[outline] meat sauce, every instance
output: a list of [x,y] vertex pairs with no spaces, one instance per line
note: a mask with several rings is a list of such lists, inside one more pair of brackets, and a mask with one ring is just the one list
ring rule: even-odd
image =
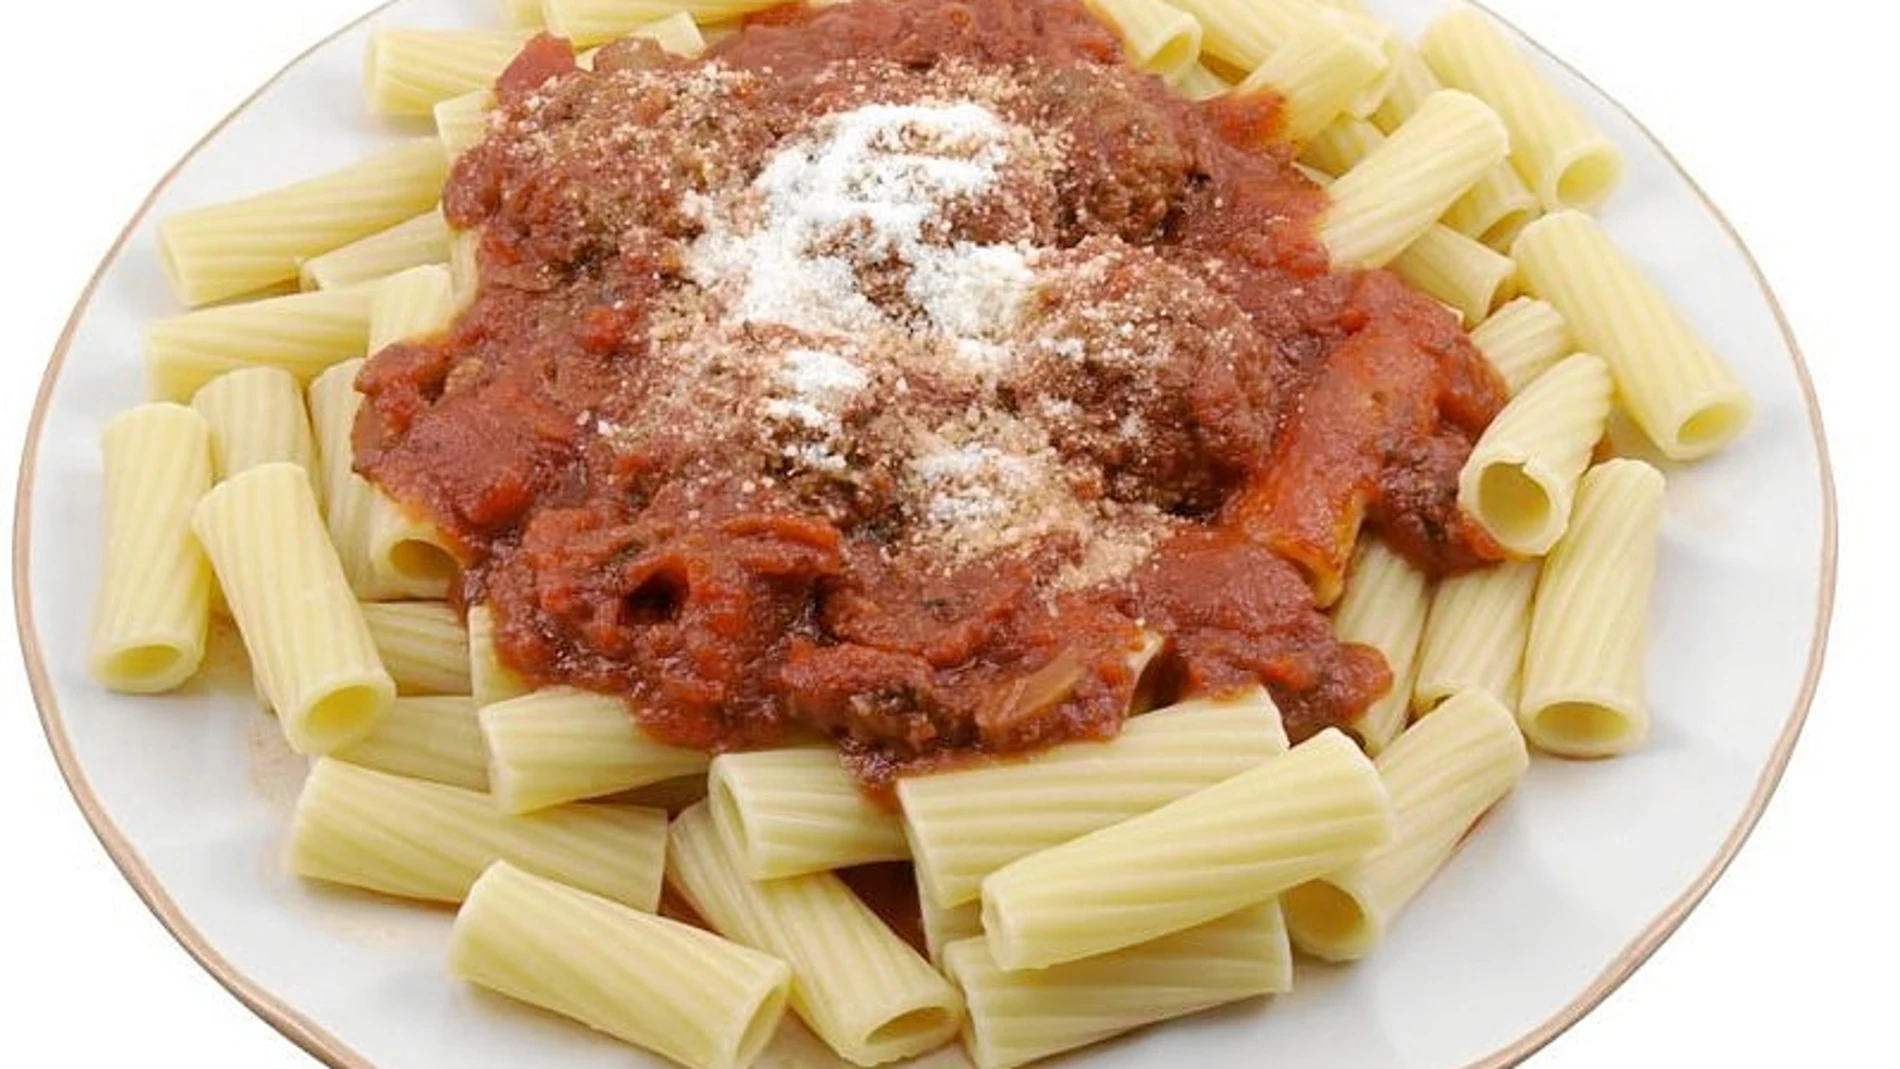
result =
[[[1131,709],[1263,682],[1297,740],[1352,719],[1393,684],[1377,652],[1335,641],[1327,614],[1363,527],[1435,574],[1473,567],[1500,554],[1455,507],[1456,474],[1505,392],[1450,315],[1385,272],[1333,271],[1315,233],[1325,196],[1292,166],[1271,96],[1195,104],[1123,64],[1119,41],[1075,0],[908,0],[770,11],[693,62],[630,41],[610,47],[584,72],[563,41],[537,38],[504,77],[491,135],[454,167],[444,206],[454,227],[481,230],[479,291],[448,332],[376,353],[359,379],[358,469],[454,537],[467,564],[460,597],[492,605],[501,657],[530,680],[621,694],[643,727],[666,742],[718,751],[768,746],[804,732],[833,738],[869,789],[919,766],[1114,735]],[[943,126],[934,145],[874,159],[878,176],[967,184],[940,219],[850,262],[871,323],[952,323],[926,345],[879,328],[820,331],[738,314],[705,273],[718,248],[716,201],[733,204],[756,253],[760,193],[780,172],[827,177],[814,128],[844,145],[849,123],[915,106]],[[935,310],[926,265],[1018,260],[1035,273],[1003,334]],[[760,384],[758,367],[796,370],[804,409]],[[778,294],[761,260],[740,261],[749,300]],[[947,370],[968,353],[986,354],[982,371]]]

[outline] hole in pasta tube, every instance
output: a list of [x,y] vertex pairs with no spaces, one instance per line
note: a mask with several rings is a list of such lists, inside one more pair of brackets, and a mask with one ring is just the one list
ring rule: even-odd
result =
[[1492,535],[1507,548],[1516,552],[1534,554],[1546,551],[1555,540],[1551,531],[1556,510],[1550,492],[1519,464],[1500,463],[1487,466],[1480,476],[1476,503],[1479,516]]
[[1554,182],[1555,199],[1563,208],[1590,209],[1604,201],[1619,183],[1623,172],[1623,158],[1614,145],[1603,143],[1586,149],[1564,162]]
[[886,1046],[915,1047],[919,1042],[934,1043],[940,1036],[945,1037],[957,1027],[958,1019],[944,1006],[925,1006],[904,1013],[884,1023],[870,1033],[865,1040],[865,1047],[874,1052]]
[[1602,703],[1586,701],[1555,702],[1531,713],[1528,733],[1539,748],[1563,756],[1585,757],[1600,756],[1614,752],[1626,743],[1635,726],[1634,720],[1625,712]]
[[[1508,249],[1518,236],[1535,218],[1536,212],[1533,207],[1525,206],[1507,211],[1483,230],[1479,236],[1480,242],[1495,249]],[[1511,289],[1517,289],[1514,284]]]
[[765,992],[751,1015],[739,1040],[735,1056],[730,1064],[744,1066],[754,1063],[773,1038],[784,1015],[789,994],[789,983],[780,983]]
[[1749,414],[1747,406],[1733,401],[1719,401],[1704,406],[1682,421],[1676,432],[1676,439],[1682,450],[1697,454],[1713,451],[1734,437],[1747,423]]
[[395,543],[390,549],[390,566],[395,573],[409,580],[432,582],[450,582],[456,576],[459,566],[455,558],[440,546],[420,539],[403,539]]
[[181,684],[196,668],[181,648],[165,644],[145,644],[112,651],[101,662],[96,672],[118,689],[152,692],[166,690]]
[[309,705],[300,719],[295,734],[307,753],[327,753],[361,739],[371,732],[391,699],[382,689],[368,684],[353,684],[340,687],[320,696]]
[[1307,953],[1328,961],[1348,961],[1363,957],[1380,938],[1379,926],[1354,896],[1328,881],[1315,880],[1283,893],[1282,902],[1289,931],[1298,947]]

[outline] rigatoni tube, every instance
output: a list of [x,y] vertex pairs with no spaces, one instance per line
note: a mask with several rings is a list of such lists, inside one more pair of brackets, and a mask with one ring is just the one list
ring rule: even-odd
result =
[[667,746],[648,737],[638,726],[624,700],[560,686],[481,706],[479,717],[490,755],[490,775],[496,803],[504,812],[525,813],[570,801],[617,793],[705,771],[712,758],[701,751]]
[[1575,349],[1565,318],[1550,303],[1531,297],[1517,297],[1485,319],[1471,333],[1472,341],[1505,382],[1510,392],[1516,394]]
[[1579,347],[1606,359],[1615,378],[1620,403],[1666,456],[1679,460],[1699,459],[1720,450],[1745,430],[1752,416],[1752,401],[1734,373],[1629,256],[1619,249],[1596,220],[1579,212],[1562,212],[1545,217],[1526,229],[1513,248],[1527,287],[1562,312]]
[[1482,690],[1508,708],[1517,705],[1524,652],[1530,625],[1530,607],[1542,566],[1536,561],[1512,561],[1443,580],[1434,592],[1421,646],[1411,700],[1414,711],[1423,716],[1457,693]]
[[1343,866],[1384,845],[1392,835],[1393,817],[1387,793],[1370,761],[1344,733],[1330,729],[1265,764],[1148,813],[1014,863],[990,876],[983,884],[983,927],[996,964],[1009,970],[1041,968],[1112,952],[1210,921]]
[[1391,689],[1348,727],[1371,754],[1377,755],[1403,732],[1409,716],[1412,685],[1431,595],[1430,578],[1379,540],[1371,537],[1362,542],[1348,576],[1346,589],[1335,613],[1334,633],[1341,641],[1369,646],[1381,652],[1393,676]]
[[1382,941],[1393,919],[1447,861],[1471,826],[1514,787],[1528,767],[1528,754],[1512,713],[1486,693],[1472,690],[1456,696],[1409,730],[1376,760],[1376,767],[1392,799],[1396,822],[1393,840],[1375,853],[1286,893],[1281,900],[1294,943],[1304,952],[1332,962],[1361,959]]
[[1231,695],[1189,702],[1131,719],[1114,741],[1068,743],[1019,760],[899,780],[898,793],[921,888],[941,906],[949,907],[978,898],[984,878],[1011,862],[1157,808],[1257,766],[1286,749],[1287,741],[1280,715],[1263,689],[1253,688]]
[[413,218],[439,201],[449,162],[437,139],[418,140],[320,177],[228,204],[187,211],[166,219],[159,225],[159,246],[163,265],[177,295],[186,305],[199,306],[298,279],[303,262]]
[[1388,264],[1436,223],[1440,216],[1488,170],[1505,157],[1509,143],[1503,127],[1491,110],[1471,95],[1448,90],[1432,95],[1414,116],[1365,159],[1330,187],[1331,203],[1319,229],[1336,265],[1343,267],[1379,267]]
[[159,693],[179,687],[198,671],[205,654],[213,576],[192,530],[192,513],[213,482],[211,436],[205,421],[190,408],[163,403],[141,406],[110,421],[101,437],[104,471],[106,550],[88,660],[93,676],[110,689],[131,693]]
[[1087,0],[1090,10],[1113,26],[1123,41],[1130,61],[1134,66],[1172,80],[1198,60],[1202,49],[1203,31],[1199,20],[1163,0]]
[[647,912],[658,908],[666,844],[666,816],[662,811],[624,806],[577,805],[526,816],[502,815],[484,793],[394,775],[327,758],[314,763],[296,808],[290,847],[291,868],[299,875],[421,901],[460,902],[487,866],[499,860]]
[[487,135],[489,117],[499,103],[493,90],[482,89],[446,100],[436,105],[434,113],[438,136],[446,152],[453,158],[458,157],[481,142]]
[[366,61],[365,77],[370,111],[374,114],[396,116],[429,116],[434,106],[444,100],[478,89],[490,87],[519,53],[529,37],[529,30],[429,30],[385,27],[373,32]]
[[576,1020],[592,1028],[695,1069],[744,1069],[756,1060],[778,1028],[789,996],[790,971],[782,961],[670,919],[653,916],[498,862],[475,883],[457,915],[451,938],[450,971],[482,987]]
[[1645,682],[1649,604],[1655,576],[1663,508],[1664,479],[1656,469],[1638,460],[1612,460],[1589,471],[1580,487],[1569,531],[1546,563],[1532,612],[1519,717],[1524,733],[1537,748],[1565,757],[1607,757],[1631,751],[1647,739],[1649,720]]
[[402,694],[431,695],[472,695],[469,676],[468,634],[459,615],[444,601],[365,603],[363,613],[381,658]]
[[1007,971],[999,967],[981,938],[951,944],[943,953],[944,968],[965,994],[970,1019],[964,1034],[965,1049],[977,1069],[1008,1069],[1091,1044],[1133,1029],[1249,998],[1288,991],[1292,984],[1292,953],[1280,905],[1271,899],[1208,923],[1109,954],[1039,970]]
[[301,753],[322,755],[368,736],[395,696],[395,684],[383,667],[320,516],[305,469],[295,464],[274,463],[258,466],[212,489],[197,506],[192,525],[214,568],[245,643],[260,689],[276,712],[291,747]]
[[1553,367],[1510,401],[1480,437],[1460,475],[1459,502],[1503,548],[1522,556],[1541,556],[1549,551],[1566,530],[1576,489],[1596,444],[1603,436],[1611,408],[1613,386],[1607,365],[1595,355],[1579,352]]
[[542,12],[548,31],[573,42],[576,47],[593,47],[630,34],[645,24],[683,12],[700,21],[713,22],[732,18],[777,5],[778,0],[544,0]]
[[910,857],[900,817],[867,798],[832,747],[784,749],[720,755],[712,761],[709,778],[710,804],[721,833],[751,879],[770,879]]
[[[518,673],[502,662],[494,640],[495,623],[492,609],[488,604],[471,605],[467,612],[467,624],[471,687],[478,706],[484,708],[528,693],[533,689]],[[497,779],[497,790],[505,790]]]
[[370,736],[334,753],[335,758],[362,767],[479,792],[488,791],[487,756],[472,698],[435,696],[398,698],[387,710]]
[[1477,8],[1461,5],[1429,25],[1418,45],[1431,70],[1445,84],[1474,94],[1495,109],[1510,132],[1513,162],[1548,209],[1592,208],[1605,200],[1621,180],[1624,165],[1621,152],[1584,113],[1515,48],[1502,29]]
[[450,232],[440,210],[430,210],[387,229],[305,262],[300,274],[303,288],[328,290],[374,282],[409,268],[448,262]]
[[320,492],[314,444],[302,390],[294,376],[279,368],[260,367],[231,372],[212,381],[193,396],[192,405],[209,427],[215,479],[222,480],[267,462],[293,462],[306,470],[314,491]]
[[1388,63],[1377,45],[1352,33],[1342,33],[1337,25],[1322,19],[1302,26],[1280,44],[1234,91],[1242,95],[1266,91],[1278,92],[1283,102],[1281,136],[1299,143],[1313,137],[1344,113],[1363,90],[1384,72]]
[[683,813],[672,828],[668,881],[720,934],[786,960],[793,972],[792,1008],[828,1046],[853,1065],[871,1066],[921,1054],[944,1044],[955,1035],[962,1016],[962,1000],[953,987],[830,872],[766,881],[747,880],[721,837],[708,808],[703,803]]
[[364,354],[368,345],[372,293],[366,288],[349,288],[288,296],[197,311],[151,322],[145,331],[147,373],[154,398],[186,403],[203,387],[223,374],[255,367],[275,367],[290,372],[300,384],[307,384],[332,366]]

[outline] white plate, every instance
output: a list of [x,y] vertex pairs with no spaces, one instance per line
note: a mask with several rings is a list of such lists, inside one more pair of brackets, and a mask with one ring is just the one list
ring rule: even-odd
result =
[[[1644,129],[1554,59],[1545,67],[1629,151],[1630,178],[1606,216],[1609,225],[1736,367],[1760,404],[1757,425],[1730,453],[1671,477],[1652,659],[1655,739],[1640,755],[1601,765],[1537,761],[1525,783],[1416,902],[1375,958],[1349,970],[1302,966],[1296,994],[1151,1030],[1073,1058],[1092,1067],[1277,1065],[1418,1069],[1516,1062],[1573,1023],[1650,954],[1710,887],[1758,817],[1786,761],[1813,691],[1833,589],[1833,501],[1819,422],[1801,360],[1753,263],[1723,220]],[[50,741],[83,809],[121,868],[181,942],[244,1001],[325,1062],[349,1069],[602,1069],[647,1064],[637,1052],[451,982],[442,964],[450,916],[306,886],[288,876],[279,858],[302,767],[237,683],[150,700],[108,695],[87,677],[84,661],[101,544],[99,429],[110,415],[141,400],[140,325],[172,310],[154,252],[155,218],[335,167],[400,134],[364,119],[359,101],[366,22],[350,28],[297,61],[170,174],[102,267],[51,364],[27,449],[15,546],[22,640]],[[399,0],[372,21],[412,25],[485,26],[493,0]],[[793,1028],[764,1062],[778,1067],[834,1065],[834,1060]],[[1441,6],[1436,0],[1385,0],[1374,5],[1412,31]],[[931,1066],[964,1064],[946,1051]]]

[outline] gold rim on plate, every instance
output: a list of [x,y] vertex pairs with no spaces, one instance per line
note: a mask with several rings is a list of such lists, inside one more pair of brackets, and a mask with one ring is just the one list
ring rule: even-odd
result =
[[[191,924],[99,802],[77,760],[61,720],[57,697],[41,653],[30,593],[30,515],[37,459],[49,401],[77,330],[106,275],[177,174],[232,123],[304,61],[401,1],[390,0],[300,53],[215,126],[161,178],[106,255],[81,296],[50,358],[32,413],[17,486],[14,532],[14,602],[23,655],[42,725],[59,768],[83,814],[111,858],[154,915],[192,957],[243,1004],[309,1054],[334,1069],[379,1069],[372,1062],[233,966]],[[1823,497],[1821,573],[1809,659],[1797,699],[1745,809],[1707,868],[1601,971],[1583,992],[1542,1024],[1467,1069],[1506,1069],[1522,1062],[1563,1034],[1607,998],[1664,944],[1723,875],[1755,827],[1781,779],[1810,710],[1824,662],[1835,593],[1837,565],[1837,505],[1832,468],[1821,415],[1811,376],[1785,313],[1756,260],[1731,223],[1657,137],[1623,105],[1558,56],[1519,31],[1519,37],[1588,86],[1633,124],[1683,179],[1740,252],[1774,314],[1792,356],[1814,440]]]

